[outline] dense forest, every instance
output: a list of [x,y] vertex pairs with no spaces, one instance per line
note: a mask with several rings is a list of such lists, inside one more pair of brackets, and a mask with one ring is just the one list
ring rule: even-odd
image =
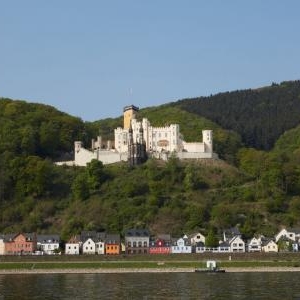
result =
[[211,120],[215,122],[223,128],[233,130],[241,136],[243,142],[246,146],[264,150],[270,150],[274,145],[279,136],[287,130],[297,126],[300,122],[300,81],[295,81],[283,82],[279,84],[273,83],[272,86],[256,89],[252,89],[221,93],[207,97],[202,97],[190,99],[184,99],[174,103],[173,105]]
[[[300,121],[293,126],[296,117],[291,117],[290,123],[282,122],[269,128],[274,140],[264,147],[256,141],[256,135],[251,136],[254,142],[251,148],[245,137],[250,127],[249,117],[244,116],[244,124],[239,125],[239,130],[229,126],[223,126],[216,116],[220,113],[215,107],[215,115],[210,117],[198,114],[198,103],[204,100],[188,100],[189,106],[195,101],[195,108],[192,113],[181,107],[186,105],[186,100],[157,107],[141,109],[138,118],[147,117],[154,126],[176,123],[180,124],[180,130],[186,141],[202,141],[201,129],[214,129],[214,147],[220,158],[219,160],[181,161],[174,157],[166,162],[150,159],[144,164],[131,169],[126,162],[103,166],[102,162],[92,161],[86,168],[57,166],[53,162],[64,157],[69,158],[72,154],[74,140],[82,140],[88,148],[91,139],[100,133],[105,139],[113,139],[113,129],[118,126],[122,126],[122,118],[101,120],[91,123],[61,112],[50,106],[0,98],[0,232],[35,231],[41,233],[59,232],[65,240],[72,234],[85,230],[104,230],[121,233],[126,229],[133,227],[147,227],[154,233],[170,233],[176,236],[197,230],[210,235],[220,233],[225,227],[238,226],[246,238],[256,233],[271,235],[275,233],[280,225],[293,226],[300,226]],[[261,111],[271,111],[264,90],[269,92],[269,99],[276,99],[278,119],[287,114],[294,116],[298,103],[294,98],[298,98],[296,91],[297,82],[288,82],[254,91],[255,94],[263,93],[261,99]],[[278,88],[288,91],[289,84],[294,97],[285,110],[280,110],[281,105]],[[237,99],[236,111],[247,111],[251,105]],[[250,91],[232,92],[233,98],[238,94],[251,93]],[[259,106],[259,96],[255,96],[256,110]],[[233,116],[232,109],[228,109],[228,116]],[[283,97],[281,101],[285,103],[287,98]],[[278,134],[280,126],[282,134]],[[263,150],[272,146],[270,150]]]

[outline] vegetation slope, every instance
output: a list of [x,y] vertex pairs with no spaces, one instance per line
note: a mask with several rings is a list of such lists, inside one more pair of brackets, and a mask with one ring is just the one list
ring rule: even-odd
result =
[[100,133],[106,139],[113,139],[113,127],[122,126],[122,118],[100,120],[91,124],[58,111],[53,107],[1,98],[0,106],[0,232],[34,231],[43,233],[58,232],[66,239],[72,234],[85,230],[104,230],[121,233],[126,229],[132,227],[147,227],[154,233],[170,233],[174,235],[200,230],[207,234],[211,243],[215,243],[217,234],[225,228],[238,225],[245,237],[250,237],[255,233],[274,234],[280,225],[298,226],[300,213],[300,180],[299,159],[300,127],[295,127],[281,135],[270,151],[252,148],[241,142],[244,132],[225,129],[215,122],[185,110],[173,104],[140,110],[139,118],[147,117],[155,127],[175,123],[179,123],[186,141],[202,141],[201,130],[210,128],[214,130],[215,150],[220,156],[222,160],[200,161],[180,161],[173,157],[167,162],[150,159],[143,165],[130,169],[125,162],[104,167],[100,162],[92,161],[87,168],[54,166],[53,161],[66,154],[72,155],[73,140],[83,140],[87,146],[91,138]]

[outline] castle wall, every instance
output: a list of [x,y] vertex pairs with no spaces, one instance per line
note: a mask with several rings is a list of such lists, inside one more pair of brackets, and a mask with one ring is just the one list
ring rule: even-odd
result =
[[137,107],[132,105],[124,108],[124,128],[119,127],[114,130],[115,142],[115,150],[111,150],[111,146],[108,142],[106,150],[102,149],[102,140],[99,135],[96,140],[92,140],[92,151],[87,150],[82,146],[82,142],[78,141],[74,142],[75,158],[73,162],[58,162],[57,165],[65,164],[70,165],[85,166],[93,159],[98,159],[104,164],[109,164],[121,161],[128,161],[129,137],[129,129],[132,128],[132,138],[134,144],[139,143],[142,137],[146,147],[146,152],[150,153],[150,156],[156,157],[162,159],[167,159],[171,153],[175,153],[179,159],[218,158],[217,154],[213,153],[213,134],[212,130],[202,130],[202,142],[198,142],[188,143],[183,140],[179,130],[179,124],[171,124],[170,126],[158,127],[152,127],[149,121],[145,118],[141,121],[137,121],[136,117]]
[[184,150],[182,151],[191,152],[199,152],[204,153],[205,151],[205,144],[202,142],[201,144],[200,142],[190,143],[183,142],[183,148]]

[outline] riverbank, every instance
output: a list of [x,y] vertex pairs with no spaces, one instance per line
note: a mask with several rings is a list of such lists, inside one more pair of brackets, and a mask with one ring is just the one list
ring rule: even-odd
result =
[[[0,270],[0,275],[13,274],[103,274],[126,273],[194,273],[195,268],[72,268],[70,269],[8,269]],[[233,267],[229,268],[225,268],[227,273],[234,273],[243,272],[241,273],[250,272],[300,272],[300,268],[294,267],[250,267],[246,268]]]

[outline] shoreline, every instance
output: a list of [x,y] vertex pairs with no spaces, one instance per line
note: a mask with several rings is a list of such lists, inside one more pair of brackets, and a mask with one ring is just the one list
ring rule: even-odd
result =
[[[0,270],[0,275],[10,275],[27,274],[108,274],[131,273],[194,273],[196,268],[99,268],[95,269],[91,268],[73,268],[71,269],[6,269]],[[296,267],[239,267],[230,267],[224,268],[226,273],[230,273],[261,272],[300,272],[300,268]]]

